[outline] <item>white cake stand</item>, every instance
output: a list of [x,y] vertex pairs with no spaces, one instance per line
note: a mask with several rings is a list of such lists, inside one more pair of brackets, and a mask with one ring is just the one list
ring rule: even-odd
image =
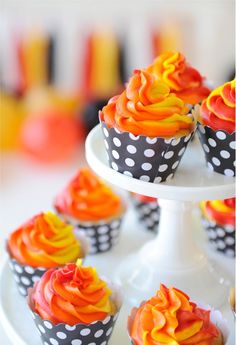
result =
[[215,267],[214,262],[210,261],[203,249],[198,247],[195,238],[195,232],[199,231],[200,221],[195,219],[192,212],[194,203],[204,200],[222,199],[234,196],[234,178],[221,175],[210,171],[206,169],[203,153],[199,143],[191,143],[187,149],[176,174],[173,180],[159,184],[141,181],[119,173],[109,167],[107,159],[100,124],[89,133],[86,142],[86,156],[88,163],[97,174],[109,182],[123,189],[145,195],[158,198],[161,209],[161,215],[158,234],[155,239],[148,242],[136,253],[126,257],[117,269],[117,279],[123,286],[126,297],[131,304],[135,304],[153,295],[161,283],[181,289],[190,295],[192,299],[218,307],[224,304],[229,291],[230,279],[219,266]]

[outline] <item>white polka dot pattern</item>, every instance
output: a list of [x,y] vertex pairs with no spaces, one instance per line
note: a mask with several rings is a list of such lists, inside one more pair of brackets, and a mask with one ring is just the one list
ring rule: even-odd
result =
[[[202,223],[207,232],[208,238],[213,248],[218,251],[229,257],[234,257],[235,255],[235,229],[231,226],[226,225],[225,227],[215,224],[212,222],[208,221],[208,219],[203,219]],[[230,233],[228,230],[230,227]]]
[[135,136],[127,132],[119,133],[113,128],[109,128],[102,122],[104,137],[106,141],[105,145],[110,166],[115,170],[127,176],[133,177],[148,182],[153,182],[155,179],[155,183],[163,182],[173,177],[192,135],[180,138],[165,139],[161,138],[153,138],[142,136]]
[[57,325],[52,324],[50,321],[41,319],[38,314],[32,312],[34,321],[39,331],[43,344],[54,345],[98,345],[107,344],[112,333],[118,314],[114,316],[110,316],[106,317],[103,321],[98,321],[94,322],[89,325],[79,324],[72,326],[67,325],[62,323]]
[[198,124],[197,130],[199,138],[203,148],[208,168],[212,171],[214,171],[227,176],[231,177],[235,176],[235,147],[236,149],[235,140],[235,134],[229,134],[223,131],[215,131],[206,125],[203,129],[202,125]]
[[26,265],[22,265],[12,258],[9,258],[9,265],[14,275],[14,279],[17,284],[18,289],[19,293],[23,296],[26,296],[28,288],[33,287],[34,284],[36,280],[40,279],[40,278],[46,270],[41,268],[40,269],[31,267],[32,266]]
[[87,227],[86,223],[82,224],[78,224],[77,228],[80,230],[83,230],[85,234],[88,238],[90,242],[90,250],[89,254],[95,254],[105,252],[109,250],[116,244],[114,240],[113,241],[114,237],[118,239],[120,233],[120,229],[122,220],[122,215],[120,218],[114,219],[109,223],[98,223],[93,225],[93,228],[90,223]]
[[158,202],[144,202],[139,200],[131,195],[132,202],[136,211],[138,219],[140,222],[142,227],[146,230],[153,231],[151,232],[157,233],[158,231],[158,227],[160,216],[160,208],[157,203]]

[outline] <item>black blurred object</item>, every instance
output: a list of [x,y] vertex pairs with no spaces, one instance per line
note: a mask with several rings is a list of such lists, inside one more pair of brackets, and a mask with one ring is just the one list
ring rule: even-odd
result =
[[230,81],[234,80],[235,76],[235,68],[232,68],[229,74],[228,73],[228,77],[226,81]]
[[107,105],[108,99],[101,99],[99,100],[89,101],[85,107],[83,114],[83,123],[87,134],[99,123],[99,119],[98,114],[99,110],[102,110],[103,106]]
[[48,54],[47,59],[48,59],[47,63],[48,67],[48,83],[51,84],[54,82],[55,78],[55,43],[56,45],[55,37],[51,36],[49,36],[48,41]]
[[126,59],[124,46],[121,41],[120,43],[119,41],[119,68],[120,80],[122,85],[126,83],[128,78],[127,72],[126,69]]

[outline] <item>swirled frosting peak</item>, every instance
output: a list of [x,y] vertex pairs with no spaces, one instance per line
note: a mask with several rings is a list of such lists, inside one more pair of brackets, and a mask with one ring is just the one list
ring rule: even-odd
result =
[[235,99],[236,83],[235,79],[232,81],[226,83],[212,91],[208,97],[202,104],[200,111],[200,117],[199,119],[201,123],[210,127],[215,130],[223,130],[230,134],[235,133]]
[[235,202],[236,198],[230,198],[228,199],[220,200],[206,201],[202,202],[201,205],[204,216],[209,219],[214,221],[218,224],[223,226],[228,225],[230,225],[235,228]]
[[75,236],[73,227],[65,223],[57,216],[50,212],[45,213],[40,213],[32,218],[11,234],[8,240],[8,249],[11,256],[23,265],[29,265],[33,267],[39,267],[50,268],[63,265],[68,262],[75,262],[78,257],[82,257],[83,255],[80,243]]
[[154,61],[146,70],[151,73],[156,77],[166,83],[174,93],[186,103],[193,105],[199,103],[209,95],[210,89],[204,86],[204,79],[197,70],[190,66],[190,65],[186,60],[184,55],[178,52],[173,52],[169,51],[164,53],[157,57]]
[[186,294],[175,288],[171,288],[169,289],[163,285],[161,285],[155,296],[141,305],[138,309],[134,309],[129,319],[128,323],[129,333],[134,344],[135,345],[157,345],[161,344],[172,345],[212,345],[216,338],[220,337],[220,332],[210,320],[210,311],[199,308],[195,303],[191,302]]
[[54,324],[63,323],[70,325],[75,325],[79,323],[89,324],[95,321],[102,320],[108,315],[113,315],[117,311],[114,303],[111,299],[112,292],[105,281],[99,278],[95,268],[82,266],[80,260],[76,263],[70,263],[61,268],[48,270],[35,285],[30,296],[34,310],[42,319],[49,320]]
[[62,193],[57,196],[55,203],[55,208],[61,213],[67,216],[70,216],[81,221],[95,221],[104,220],[117,215],[122,211],[122,203],[120,197],[115,194],[112,189],[103,183],[92,171],[87,168],[82,168],[74,178],[69,183]]
[[193,119],[188,113],[188,109],[180,98],[170,92],[170,87],[163,82],[158,80],[151,74],[143,70],[135,70],[133,75],[130,79],[125,89],[121,95],[113,97],[99,114],[101,121],[105,122],[108,127],[114,127],[123,132],[129,132],[135,135],[142,135],[152,137],[165,137],[182,136],[190,133],[193,128]]

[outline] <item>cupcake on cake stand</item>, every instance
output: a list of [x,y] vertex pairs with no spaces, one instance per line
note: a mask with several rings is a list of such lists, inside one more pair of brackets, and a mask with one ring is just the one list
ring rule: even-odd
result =
[[110,168],[107,159],[100,124],[89,133],[86,142],[86,156],[88,163],[102,178],[119,187],[132,192],[158,198],[161,209],[159,232],[156,238],[143,245],[138,252],[125,257],[116,271],[116,278],[122,284],[128,301],[132,304],[136,304],[155,293],[161,282],[169,286],[175,286],[191,295],[194,300],[205,302],[215,307],[219,307],[225,303],[231,282],[229,277],[219,265],[215,266],[213,261],[209,259],[203,248],[199,247],[194,235],[199,231],[200,222],[193,213],[195,203],[204,200],[224,199],[234,196],[234,178],[215,173],[207,169],[205,164],[204,155],[199,143],[191,143],[188,147],[179,167],[173,179],[159,184],[142,181],[120,173]]

